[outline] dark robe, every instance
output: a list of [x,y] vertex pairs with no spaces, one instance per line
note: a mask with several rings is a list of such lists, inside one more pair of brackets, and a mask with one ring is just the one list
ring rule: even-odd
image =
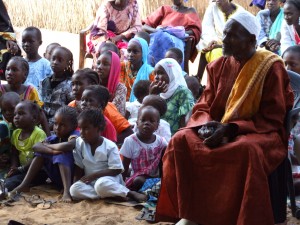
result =
[[227,58],[222,57],[207,66],[208,77],[207,86],[201,98],[194,108],[193,113],[187,127],[176,133],[170,142],[163,158],[163,174],[161,191],[157,207],[156,221],[177,221],[180,217],[205,225],[274,225],[268,185],[268,175],[283,161],[287,153],[287,136],[284,125],[285,114],[291,109],[293,103],[293,96],[286,70],[281,62],[275,62],[269,70],[265,78],[261,100],[258,112],[249,120],[237,119],[229,122],[238,125],[238,136],[232,141],[213,149],[206,147],[198,136],[197,131],[202,124],[212,120],[221,121],[229,94],[239,73],[239,63],[232,57]]

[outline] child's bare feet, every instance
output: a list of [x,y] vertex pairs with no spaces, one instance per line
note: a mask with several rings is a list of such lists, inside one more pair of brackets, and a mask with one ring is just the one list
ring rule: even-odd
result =
[[65,193],[64,191],[62,198],[58,201],[65,203],[71,203],[72,202],[72,198],[69,192],[67,190]]
[[147,200],[147,195],[139,193],[135,191],[129,191],[127,195],[127,197],[128,197],[138,202],[146,202]]

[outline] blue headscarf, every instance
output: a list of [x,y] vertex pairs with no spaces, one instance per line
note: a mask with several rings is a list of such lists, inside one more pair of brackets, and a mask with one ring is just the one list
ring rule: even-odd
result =
[[134,81],[130,95],[129,101],[132,102],[136,100],[136,98],[133,93],[133,89],[136,83],[140,80],[149,80],[149,76],[152,72],[154,69],[153,67],[148,64],[148,54],[149,48],[147,43],[144,39],[137,37],[135,37],[129,41],[129,45],[132,42],[138,43],[141,46],[142,50],[142,60],[143,64],[139,70],[136,77],[135,81]]

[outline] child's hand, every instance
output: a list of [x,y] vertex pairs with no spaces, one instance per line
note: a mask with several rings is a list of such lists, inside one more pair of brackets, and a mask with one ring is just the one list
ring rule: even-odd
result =
[[19,173],[19,171],[17,167],[11,167],[8,173],[7,172],[7,177],[10,177],[14,175]]
[[84,176],[80,179],[83,183],[87,184],[90,183],[96,179],[98,178],[96,177],[92,174],[91,175],[85,176]]

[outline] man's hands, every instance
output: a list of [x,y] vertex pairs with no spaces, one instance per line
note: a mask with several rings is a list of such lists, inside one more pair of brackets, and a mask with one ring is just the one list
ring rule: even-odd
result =
[[219,122],[215,121],[211,121],[207,123],[201,126],[202,127],[198,130],[199,138],[204,139],[203,143],[210,148],[213,148],[219,146],[224,140],[224,138],[230,138],[235,137],[238,129],[237,125],[233,124],[223,124]]

